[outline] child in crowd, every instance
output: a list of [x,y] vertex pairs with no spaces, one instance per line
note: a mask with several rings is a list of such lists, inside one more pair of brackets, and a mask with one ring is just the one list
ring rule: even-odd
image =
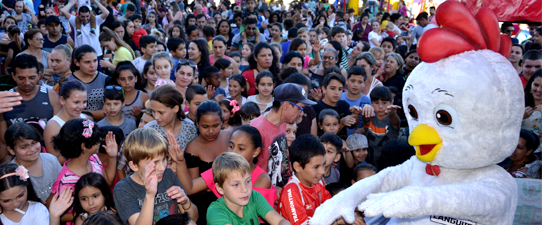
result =
[[325,155],[325,164],[324,168],[325,172],[323,176],[325,184],[327,184],[339,182],[341,174],[340,175],[339,170],[332,164],[338,163],[341,157],[340,153],[343,145],[343,141],[340,137],[333,133],[325,133],[319,138],[324,147],[326,152]]
[[122,115],[126,118],[131,119],[135,121],[140,116],[142,108],[145,108],[145,102],[149,99],[149,95],[143,91],[139,90],[141,86],[140,79],[140,73],[136,68],[131,62],[125,61],[118,64],[113,75],[113,79],[115,79],[122,89],[124,97],[124,105],[122,108]]
[[142,128],[134,131],[127,137],[124,144],[123,153],[127,160],[130,168],[134,173],[128,177],[120,181],[115,187],[113,196],[118,213],[123,223],[133,225],[137,222],[143,224],[153,224],[162,218],[172,214],[177,214],[179,209],[183,214],[186,210],[195,222],[198,217],[198,210],[187,197],[180,182],[172,171],[166,167],[166,156],[168,153],[168,143],[164,137],[154,129],[150,128]]
[[[96,16],[90,11],[92,11],[92,7],[91,6],[90,1],[86,0],[79,0],[77,1],[78,5],[78,10],[76,11],[80,12],[81,8],[82,7],[86,7],[88,10],[90,17],[90,25],[91,29],[90,30],[90,34],[94,36],[96,35]],[[76,35],[77,37],[81,37],[82,35],[81,27],[82,23],[81,19],[77,16],[76,19]]]
[[[245,125],[239,127],[234,130],[230,138],[229,151],[235,153],[239,154],[245,158],[250,164],[252,180],[251,178],[254,189],[264,196],[267,201],[270,205],[274,205],[275,201],[277,198],[276,188],[271,185],[270,179],[266,172],[254,164],[261,150],[261,136],[258,130],[253,127]],[[217,191],[213,177],[213,173],[212,168],[200,174],[201,177],[191,180],[190,176],[183,177],[182,182],[187,188],[189,192],[200,192],[210,189],[219,199],[223,195]],[[186,167],[184,161],[180,160],[178,165],[181,170],[185,170]]]
[[207,26],[203,27],[202,31],[204,39],[207,41],[208,45],[209,52],[211,52],[213,49],[212,44],[214,36],[215,38],[216,33],[215,28],[214,28],[210,26]]
[[251,121],[260,116],[260,110],[257,104],[253,102],[248,102],[242,106],[241,109],[240,113],[241,119],[241,124],[244,125],[250,125]]
[[136,58],[132,63],[136,68],[139,72],[141,75],[143,72],[145,63],[150,60],[151,60],[153,56],[156,52],[156,49],[157,41],[154,36],[149,35],[145,35],[140,38],[138,43],[141,51],[144,54],[141,56]]
[[197,84],[194,84],[187,87],[186,92],[186,98],[184,104],[188,108],[188,112],[186,117],[184,120],[193,124],[196,119],[196,115],[197,109],[200,104],[208,99],[207,93],[205,89],[201,85]]
[[395,36],[394,31],[393,33],[394,25],[393,23],[387,23],[385,30],[385,32],[382,32],[385,39],[385,37],[390,37],[394,38]]
[[117,34],[105,26],[102,32],[99,37],[100,45],[106,49],[114,53],[113,57],[111,62],[104,60],[100,60],[100,67],[107,68],[114,71],[118,63],[124,61],[133,61],[135,58],[135,54],[132,48],[116,35]]
[[345,184],[337,182],[335,183],[331,183],[326,185],[326,190],[330,192],[331,196],[334,196],[347,188],[348,188]]
[[170,75],[172,71],[176,71],[172,69],[172,60],[168,53],[158,53],[153,56],[152,61],[153,64],[153,68],[158,78],[155,84],[155,88],[162,85],[169,84],[175,85],[175,83],[170,79]]
[[[188,173],[192,179],[199,177],[201,173],[211,168],[215,158],[228,150],[223,147],[228,145],[231,133],[228,131],[221,130],[222,124],[222,113],[219,104],[213,101],[209,100],[200,104],[197,109],[196,114],[196,119],[195,123],[199,131],[199,135],[187,145],[184,157],[185,157],[188,169]],[[206,211],[208,207],[216,198],[211,192],[192,192],[189,187],[187,191],[188,194],[196,194],[192,197],[201,215],[206,215]],[[181,172],[178,167],[177,176],[181,179],[188,174],[185,172]],[[205,223],[205,216],[201,216],[198,223]],[[201,150],[205,148],[205,152]]]
[[291,164],[295,173],[292,176],[282,190],[279,201],[279,210],[282,216],[293,224],[306,224],[313,215],[316,208],[331,197],[330,193],[326,190],[321,179],[325,172],[325,148],[315,136],[311,135],[302,135],[295,140],[290,147],[290,158]]
[[[169,38],[167,42],[167,47],[171,55],[173,62],[172,68],[174,69],[178,68],[178,63],[180,59],[184,59],[186,56],[186,44],[184,40],[180,38],[176,37],[172,37],[174,38]],[[172,70],[170,74],[170,79],[175,81],[176,77],[175,70]]]
[[397,109],[402,108],[399,106],[393,105],[393,99],[392,94],[388,87],[382,86],[374,88],[370,94],[372,107],[374,108],[375,116],[367,118],[364,118],[364,127],[368,141],[368,144],[370,148],[369,156],[367,159],[368,162],[378,167],[378,163],[381,153],[381,148],[390,140],[397,139],[399,134],[399,126],[400,120],[397,114]]
[[0,166],[0,200],[1,198],[0,205],[2,212],[0,215],[0,222],[3,224],[41,224],[45,221],[49,221],[49,214],[46,207],[41,202],[34,191],[27,169],[23,166],[19,166],[13,163],[6,163],[1,165]]
[[[97,125],[92,121],[78,118],[67,121],[60,131],[59,134],[53,137],[54,148],[59,150],[61,155],[68,160],[64,164],[52,187],[51,195],[59,193],[66,188],[73,188],[80,177],[88,173],[94,172],[103,175],[106,180],[108,185],[113,186],[116,170],[118,146],[115,140],[115,135],[110,131],[105,138],[106,145],[104,147],[108,155],[108,168],[103,171],[103,166],[97,154],[99,145],[102,138]],[[73,214],[67,213],[62,218],[63,222],[73,221]]]
[[[238,65],[242,65],[240,64],[241,62],[243,57],[242,56],[239,52],[235,51],[233,53],[232,51],[229,55],[230,58],[234,59]],[[242,70],[240,69],[239,69],[240,71]]]
[[221,101],[220,100],[219,104],[222,110],[223,122],[222,130],[226,130],[231,131],[231,132],[241,125],[240,106],[238,106],[238,102],[235,100],[233,100],[226,99]]
[[196,223],[192,220],[188,214],[187,212],[180,214],[173,214],[163,218],[158,221],[155,225],[196,225]]
[[287,146],[290,147],[291,143],[295,140],[296,136],[297,128],[298,128],[297,123],[286,123],[286,130]]
[[219,69],[213,66],[207,66],[207,67],[203,69],[202,77],[205,81],[206,84],[211,86],[215,89],[214,94],[211,99],[213,99],[217,101],[218,102],[223,99],[225,98],[226,92],[220,87],[221,81],[221,74]]
[[369,52],[373,54],[375,61],[375,68],[373,72],[373,76],[378,79],[381,80],[383,72],[384,72],[384,62],[385,54],[383,50],[379,47],[371,47],[369,50]]
[[330,38],[331,31],[330,28],[326,27],[324,27],[318,30],[318,35],[320,42],[320,46],[324,46],[329,42],[328,38]]
[[142,128],[148,123],[154,120],[155,120],[152,113],[152,109],[150,108],[145,108],[147,109],[143,109],[142,112],[140,120],[138,127],[138,128]]
[[338,59],[342,68],[348,70],[348,65],[347,56],[351,51],[352,49],[347,45],[349,44],[348,39],[345,28],[340,26],[336,26],[331,29],[331,40],[337,41],[341,46],[341,51],[343,52],[342,57],[343,58]]
[[232,100],[236,100],[242,106],[246,103],[247,99],[246,98],[247,94],[246,87],[247,89],[247,84],[245,79],[242,75],[238,74],[237,74],[230,76],[229,83],[229,87],[228,87],[230,95],[231,95],[230,99]]
[[353,172],[352,177],[351,183],[353,184],[358,181],[363,179],[374,175],[377,173],[377,168],[372,165],[368,163],[360,163],[355,167]]
[[75,214],[75,225],[80,225],[90,216],[101,210],[116,216],[117,212],[114,203],[112,194],[104,178],[100,174],[94,173],[88,173],[80,178],[76,184],[74,194],[75,195],[73,207]]
[[227,98],[231,97],[229,93],[228,86],[228,81],[231,76],[232,76],[233,72],[233,65],[230,60],[229,60],[225,58],[220,58],[215,61],[214,66],[220,70],[221,78],[220,84],[220,88],[224,89],[225,93],[225,97]]
[[138,48],[142,48],[140,46],[140,41],[141,37],[147,35],[147,31],[145,29],[141,28],[142,23],[142,19],[141,15],[137,14],[135,14],[129,17],[129,19],[133,22],[134,26],[134,33],[130,36]]
[[346,143],[349,151],[342,153],[343,157],[341,161],[340,174],[341,172],[341,181],[345,184],[349,184],[352,179],[351,174],[353,174],[353,171],[356,166],[361,163],[364,163],[366,158],[368,154],[368,143],[367,139],[364,135],[360,134],[352,134],[347,138]]
[[124,134],[124,138],[131,132],[136,129],[136,124],[134,120],[124,116],[122,110],[125,105],[124,100],[124,90],[119,86],[106,86],[104,93],[104,108],[107,113],[106,117],[98,122],[97,125],[102,126],[116,126],[121,128]]
[[[252,43],[249,42],[245,44],[244,45],[241,50],[241,56],[242,54],[241,60],[239,64],[239,71],[243,71],[245,68],[249,66],[248,60],[251,56],[255,45]],[[235,56],[230,56],[233,57]]]
[[265,70],[258,73],[256,77],[256,89],[258,90],[258,94],[247,97],[247,102],[255,102],[260,109],[261,114],[268,108],[272,106],[274,99],[273,95],[272,97],[273,90],[276,84],[274,78],[273,74],[267,70]]
[[[348,89],[348,91],[342,93],[340,100],[344,100],[348,103],[350,107],[357,106],[364,110],[361,114],[366,115],[371,111],[370,98],[366,95],[361,92],[365,86],[365,82],[367,78],[366,73],[364,68],[360,66],[352,66],[348,72],[348,76],[346,82]],[[358,123],[355,128],[347,128],[347,135],[351,135],[356,129],[362,128],[362,123]],[[361,118],[358,120],[362,121]]]
[[40,153],[42,149],[41,143],[42,139],[40,134],[31,126],[23,122],[19,122],[11,125],[4,134],[4,138],[8,152],[16,157],[11,161],[30,170],[28,172],[31,179],[34,191],[43,203],[49,196],[51,192],[50,186],[52,186],[62,167],[59,163],[57,158],[53,155],[48,153]]
[[142,75],[143,75],[143,88],[146,93],[150,96],[155,89],[158,78],[157,74],[155,72],[152,61],[147,61],[144,66]]
[[[315,58],[312,58],[306,54],[307,50],[307,45],[306,41],[300,38],[296,38],[291,41],[289,49],[289,52],[294,51],[296,51],[300,53],[302,57],[303,63],[303,71],[298,71],[308,75],[308,69],[310,66],[314,66],[319,64],[321,62],[319,54],[315,54]],[[313,50],[318,51],[320,50],[320,46],[318,42],[314,45],[312,47]]]
[[275,225],[285,225],[290,223],[277,213],[261,194],[252,188],[251,167],[249,163],[240,154],[227,152],[222,154],[216,159],[212,169],[216,190],[225,197],[219,199],[211,204],[208,210],[207,219],[209,225],[236,224],[240,224],[257,223],[258,217],[263,218],[267,223]]
[[335,110],[331,109],[323,109],[318,115],[318,119],[317,124],[320,130],[321,135],[322,134],[327,133],[332,133],[336,134],[339,132],[340,128],[340,117],[338,113]]
[[326,76],[325,77],[322,84],[322,92],[324,96],[323,100],[318,101],[313,107],[318,116],[322,110],[327,109],[331,109],[335,110],[338,114],[340,118],[340,126],[338,134],[343,140],[346,139],[347,135],[346,127],[355,127],[359,122],[359,115],[361,112],[361,108],[358,106],[349,107],[351,106],[344,100],[340,100],[343,90],[345,84],[345,80],[343,76],[335,73],[331,73]]

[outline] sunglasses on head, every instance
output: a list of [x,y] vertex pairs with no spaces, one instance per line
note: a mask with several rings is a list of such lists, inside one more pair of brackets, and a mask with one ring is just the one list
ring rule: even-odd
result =
[[122,91],[123,97],[125,97],[125,93],[122,87],[118,86],[107,86],[106,85],[105,90],[113,90]]

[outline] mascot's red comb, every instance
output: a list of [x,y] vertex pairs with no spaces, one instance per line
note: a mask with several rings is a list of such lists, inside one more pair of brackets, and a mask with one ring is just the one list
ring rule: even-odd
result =
[[508,58],[512,48],[512,40],[506,35],[500,34],[498,20],[494,12],[487,8],[480,8],[473,17],[472,15],[464,4],[453,0],[450,0],[443,3],[437,8],[436,15],[436,19],[441,27],[428,30],[419,38],[417,50],[420,58],[425,62],[432,63],[444,58],[467,51],[473,50],[488,49],[499,53]]

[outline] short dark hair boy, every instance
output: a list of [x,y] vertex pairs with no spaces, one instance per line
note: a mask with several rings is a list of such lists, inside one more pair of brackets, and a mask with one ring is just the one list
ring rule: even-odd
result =
[[343,146],[343,140],[337,135],[333,133],[324,133],[319,139],[324,146],[326,151],[325,158],[326,160],[324,168],[325,168],[324,178],[325,184],[336,183],[334,182],[339,182],[340,178],[340,174],[338,169],[332,166],[334,163],[338,163],[341,157],[340,153]]

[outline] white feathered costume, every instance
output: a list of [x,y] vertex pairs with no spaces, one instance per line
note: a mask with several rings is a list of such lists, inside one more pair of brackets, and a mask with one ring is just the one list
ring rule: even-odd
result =
[[[385,169],[373,176],[361,180],[324,203],[315,212],[309,224],[316,225],[327,225],[342,217],[348,222],[353,222],[355,206],[368,217],[381,215],[391,219],[387,224],[512,224],[517,203],[517,190],[516,183],[508,173],[496,164],[510,156],[517,145],[523,112],[524,99],[522,86],[515,70],[507,59],[495,51],[508,55],[510,40],[498,35],[498,24],[489,26],[487,22],[479,21],[481,30],[486,33],[482,39],[486,41],[501,40],[497,43],[487,43],[485,48],[472,44],[474,50],[466,51],[460,50],[465,46],[454,46],[454,43],[440,49],[429,49],[437,52],[426,53],[438,35],[422,36],[419,47],[420,58],[433,63],[420,63],[408,78],[403,91],[403,105],[411,132],[408,143],[416,148],[416,155],[401,165]],[[444,9],[464,7],[461,3],[448,1],[442,4],[437,11],[437,20]],[[433,33],[443,32],[436,29],[446,29],[446,22],[438,21],[444,28],[435,28]],[[473,30],[470,24],[460,24]],[[469,34],[461,36],[468,40]],[[468,13],[475,22],[474,17]],[[436,56],[430,54],[441,54]]]

